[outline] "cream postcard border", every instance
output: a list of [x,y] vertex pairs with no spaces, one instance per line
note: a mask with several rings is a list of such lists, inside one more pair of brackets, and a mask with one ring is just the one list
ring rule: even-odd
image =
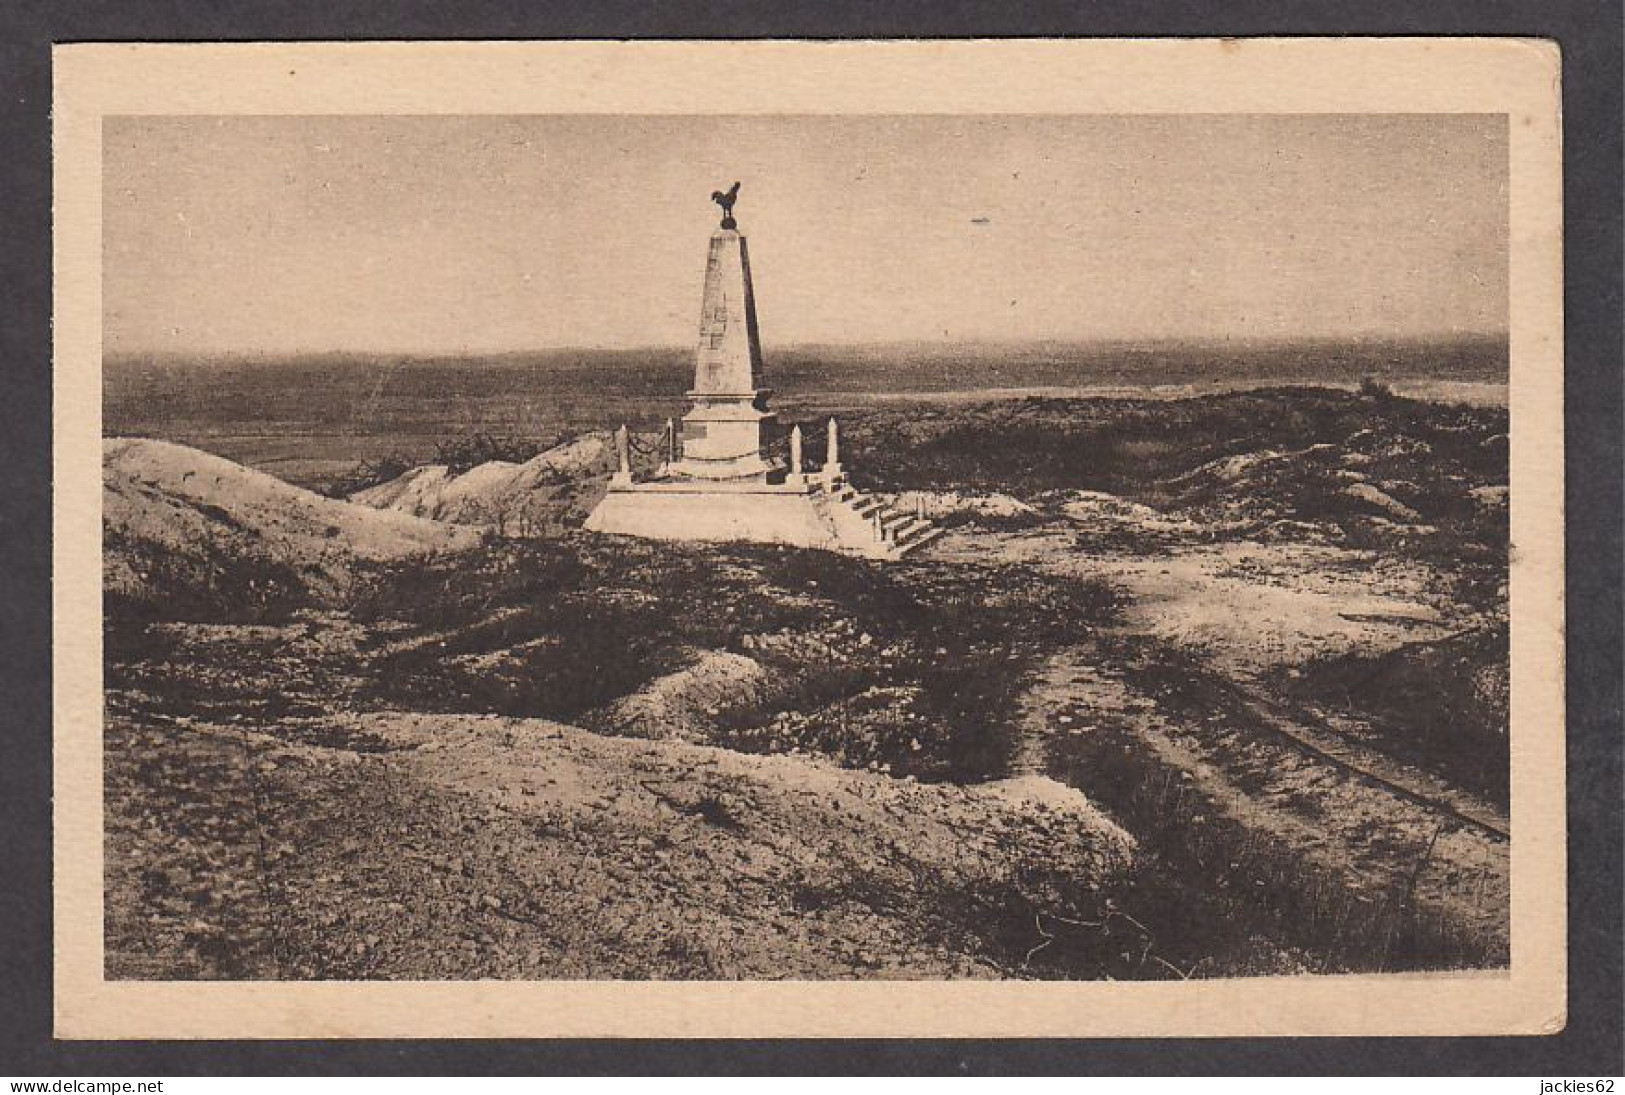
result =
[[[66,1038],[691,1037],[1430,1035],[1553,1033],[1564,1026],[1566,1001],[1560,56],[1552,43],[1509,39],[1256,39],[901,42],[737,42],[74,44],[54,48],[54,789],[55,1035]],[[1508,973],[1259,978],[1187,983],[742,982],[523,982],[302,983],[108,982],[103,979],[101,476],[101,120],[105,115],[188,114],[1362,113],[1507,113],[1510,129],[1512,949]]]

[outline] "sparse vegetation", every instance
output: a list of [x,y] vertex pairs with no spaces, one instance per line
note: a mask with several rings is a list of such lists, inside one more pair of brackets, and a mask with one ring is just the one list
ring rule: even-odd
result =
[[1390,385],[1370,374],[1361,378],[1359,392],[1362,396],[1373,400],[1385,402],[1395,398],[1395,393]]
[[[418,709],[577,719],[685,663],[689,650],[722,649],[760,658],[797,685],[776,697],[772,709],[742,708],[719,720],[715,742],[752,751],[820,752],[847,763],[933,779],[980,780],[1002,775],[1011,749],[1010,716],[1030,660],[1048,645],[1115,621],[1116,595],[1100,582],[1014,582],[994,571],[935,574],[922,569],[897,569],[822,553],[741,545],[719,548],[569,537],[543,542],[489,544],[473,557],[408,562],[378,573],[357,599],[353,616],[364,623],[404,618],[434,641],[401,643],[372,672],[377,699]],[[841,651],[839,664],[817,664],[800,645],[765,651],[749,642],[753,636],[796,634],[811,639],[832,633]],[[891,699],[907,694],[906,711]]]
[[445,466],[449,474],[458,475],[482,464],[494,461],[513,463],[524,463],[549,448],[551,444],[542,444],[535,441],[494,435],[482,431],[442,441],[437,445],[433,463]]
[[396,450],[372,459],[365,459],[356,464],[353,469],[322,485],[322,493],[334,499],[347,499],[367,489],[396,479],[411,469],[415,465],[408,457]]
[[279,560],[230,551],[218,544],[203,541],[192,554],[183,555],[112,530],[106,537],[103,550],[122,559],[143,584],[143,594],[135,597],[126,588],[115,586],[105,591],[104,620],[109,630],[125,634],[157,621],[225,622],[262,622],[282,620],[309,601],[308,584],[292,565]]

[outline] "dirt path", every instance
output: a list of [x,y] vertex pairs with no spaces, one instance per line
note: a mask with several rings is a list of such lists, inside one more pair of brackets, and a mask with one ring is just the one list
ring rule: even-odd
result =
[[1052,737],[1069,729],[1075,721],[1073,716],[1056,711],[1057,698],[1069,695],[1071,690],[1086,686],[1092,675],[1084,668],[1086,657],[1082,651],[1066,651],[1047,659],[1039,670],[1032,686],[1022,697],[1019,708],[1019,736],[1011,763],[1011,778],[1048,776],[1050,772],[1048,749]]
[[1383,951],[1374,961],[1505,961],[1509,849],[1504,822],[1491,808],[1408,769],[1332,738],[1329,731],[1283,713],[1273,702],[1204,668],[1148,660],[1135,666],[1081,647],[1057,654],[1044,666],[1023,704],[1021,765],[1040,765],[1085,793],[1181,875],[1209,875],[1208,884],[1247,900],[1258,894],[1260,916],[1277,918],[1284,906],[1299,910],[1280,927],[1355,962],[1376,945]]
[[1289,740],[1308,753],[1394,795],[1502,841],[1510,840],[1510,820],[1506,814],[1483,800],[1451,786],[1428,773],[1400,763],[1376,751],[1353,744],[1307,710],[1282,704],[1238,683],[1213,676],[1208,683],[1232,695],[1260,724]]
[[[1312,711],[1265,696],[1260,689],[1194,665],[1182,666],[1194,685],[1223,693],[1254,717],[1257,725],[1274,732],[1308,754],[1391,794],[1499,840],[1510,839],[1510,821],[1504,811],[1426,772],[1349,741]],[[1090,679],[1080,668],[1085,655],[1078,650],[1053,656],[1044,664],[1032,689],[1022,698],[1019,723],[1020,733],[1010,771],[1013,777],[1049,776],[1048,742],[1057,731],[1065,732],[1074,717],[1053,712],[1054,698]]]

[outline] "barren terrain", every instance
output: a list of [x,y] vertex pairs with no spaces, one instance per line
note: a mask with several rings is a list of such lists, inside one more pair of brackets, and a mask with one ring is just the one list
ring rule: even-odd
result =
[[870,405],[842,414],[856,478],[953,530],[914,560],[888,565],[765,546],[656,544],[574,531],[607,471],[601,438],[499,466],[416,468],[336,502],[180,447],[108,442],[108,969],[111,977],[1182,977],[1501,966],[1507,961],[1506,418],[1504,409],[1413,401],[1376,389],[1243,391],[1188,399],[1035,399]]

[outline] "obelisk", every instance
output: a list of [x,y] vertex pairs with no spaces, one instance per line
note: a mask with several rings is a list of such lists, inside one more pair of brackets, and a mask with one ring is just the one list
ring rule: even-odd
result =
[[780,465],[767,454],[776,417],[766,408],[770,390],[762,386],[762,358],[747,244],[731,213],[738,189],[737,182],[731,190],[712,194],[725,214],[710,239],[705,271],[694,386],[687,394],[692,407],[682,418],[682,457],[668,468],[671,474],[707,479],[726,480],[763,477]]

